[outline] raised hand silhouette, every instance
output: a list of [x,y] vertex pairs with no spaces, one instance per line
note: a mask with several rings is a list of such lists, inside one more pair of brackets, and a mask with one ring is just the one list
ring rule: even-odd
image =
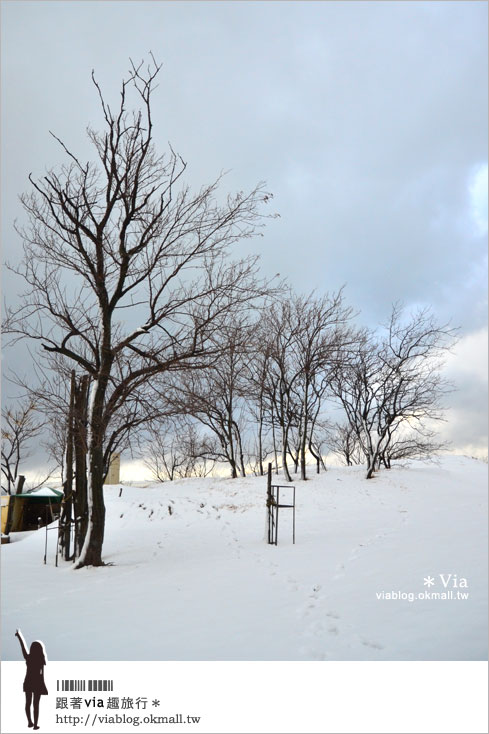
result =
[[[26,662],[27,668],[23,686],[23,690],[25,694],[25,710],[29,727],[37,730],[40,728],[38,724],[39,716],[39,704],[41,695],[47,695],[48,692],[44,680],[44,667],[47,662],[43,643],[39,641],[32,642],[28,653],[26,645],[20,629],[16,629],[15,635],[19,640],[21,647],[22,653]],[[31,705],[33,715],[31,718]]]

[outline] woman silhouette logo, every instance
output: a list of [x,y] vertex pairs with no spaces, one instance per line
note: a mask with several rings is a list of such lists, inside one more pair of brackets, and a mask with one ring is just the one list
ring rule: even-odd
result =
[[[25,693],[25,710],[28,722],[28,727],[33,727],[34,731],[40,728],[38,725],[40,696],[48,693],[44,680],[44,667],[47,662],[43,643],[39,641],[32,642],[29,653],[27,650],[25,641],[19,628],[15,634],[19,641],[27,667],[26,675],[24,680],[23,689]],[[33,721],[31,717],[31,704],[33,704]]]

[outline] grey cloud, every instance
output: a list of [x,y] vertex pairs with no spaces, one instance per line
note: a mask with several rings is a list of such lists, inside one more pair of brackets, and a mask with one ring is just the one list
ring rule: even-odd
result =
[[[470,331],[486,323],[486,240],[475,235],[470,223],[469,182],[475,166],[487,161],[487,4],[475,2],[363,3],[327,2],[102,2],[19,2],[3,5],[2,43],[3,147],[2,233],[4,256],[16,261],[21,245],[10,224],[22,215],[17,200],[30,170],[41,176],[45,168],[62,161],[60,150],[48,133],[51,128],[84,157],[90,155],[84,132],[86,124],[99,125],[100,115],[89,75],[93,67],[105,90],[116,100],[119,81],[128,67],[128,57],[145,58],[150,48],[164,64],[154,110],[158,149],[164,149],[168,141],[189,161],[188,178],[194,186],[208,181],[228,168],[224,189],[246,188],[265,178],[281,218],[270,222],[264,238],[241,245],[238,252],[261,251],[264,270],[289,277],[298,290],[333,290],[346,282],[348,300],[362,311],[362,321],[372,324],[385,318],[393,300],[433,304],[435,311]],[[19,284],[8,275],[3,284],[8,299],[14,299]],[[16,357],[9,351],[8,360],[15,365]]]

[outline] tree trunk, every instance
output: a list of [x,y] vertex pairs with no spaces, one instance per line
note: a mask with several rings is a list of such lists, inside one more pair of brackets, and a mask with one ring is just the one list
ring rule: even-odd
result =
[[373,477],[374,471],[374,465],[370,463],[367,469],[366,477],[367,479],[371,479]]
[[308,430],[307,432],[309,418],[308,413],[308,396],[309,386],[308,379],[306,379],[304,389],[303,414],[302,434],[300,444],[300,454],[301,476],[301,480],[307,480],[306,467],[306,453]]
[[102,558],[102,547],[104,538],[105,508],[103,494],[103,453],[102,446],[92,446],[89,452],[89,470],[87,488],[88,512],[88,524],[85,539],[81,553],[75,568],[91,565],[98,566],[104,565]]
[[97,566],[104,565],[102,559],[102,548],[104,536],[105,510],[103,491],[104,472],[103,449],[103,440],[104,434],[102,421],[105,393],[105,384],[99,380],[93,380],[91,387],[91,391],[88,408],[87,422],[88,428],[88,476],[87,489],[88,523],[86,535],[80,556],[74,568],[90,565]]
[[233,479],[238,477],[237,465],[235,455],[234,443],[233,432],[233,426],[232,413],[228,409],[226,437],[228,442],[229,450],[229,461],[231,466]]
[[272,401],[271,415],[272,431],[273,449],[274,453],[275,469],[275,473],[277,476],[279,472],[278,463],[278,455],[276,438],[275,425],[273,406],[273,402]]
[[87,439],[86,430],[87,410],[88,376],[83,376],[77,389],[75,395],[75,492],[74,497],[75,519],[75,556],[79,556],[85,539],[88,521],[87,494]]
[[376,450],[372,452],[374,453],[370,453],[368,459],[368,464],[366,478],[369,479],[373,477],[376,467],[378,459],[378,451]]
[[287,452],[291,459],[294,465],[294,473],[297,474],[299,466],[300,447],[292,449],[289,441],[287,437]]
[[312,443],[312,441],[309,441],[309,450],[311,454],[316,461],[316,473],[320,475],[320,468],[322,461],[322,460],[319,449],[317,454],[315,450],[314,449]]
[[239,429],[236,427],[238,447],[239,452],[240,468],[242,476],[245,477],[246,475],[245,471],[244,456],[241,437]]
[[260,397],[259,414],[258,439],[259,465],[260,476],[264,476],[263,457],[263,441],[262,437],[263,427],[263,398],[261,393]]
[[231,468],[231,478],[237,478],[238,476],[237,466],[235,461],[233,457],[229,457],[229,461]]
[[293,482],[288,468],[287,461],[287,456],[288,440],[287,431],[285,427],[286,426],[282,426],[282,463],[284,475],[288,482]]

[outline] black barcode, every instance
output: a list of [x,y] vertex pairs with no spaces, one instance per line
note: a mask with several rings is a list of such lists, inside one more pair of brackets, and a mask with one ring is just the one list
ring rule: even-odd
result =
[[68,691],[72,692],[81,691],[113,691],[113,680],[87,679],[89,680],[73,680],[63,679],[57,681],[57,691]]

